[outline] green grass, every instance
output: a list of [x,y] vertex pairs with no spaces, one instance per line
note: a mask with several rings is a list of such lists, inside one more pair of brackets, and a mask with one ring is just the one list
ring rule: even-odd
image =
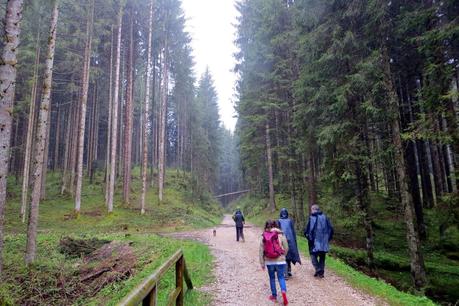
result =
[[[190,241],[180,241],[161,237],[154,234],[141,233],[128,235],[121,233],[100,234],[97,238],[129,243],[134,250],[137,260],[133,271],[134,275],[125,281],[112,283],[102,289],[94,298],[82,292],[72,292],[72,288],[77,288],[78,278],[78,269],[82,263],[82,258],[70,259],[59,253],[57,246],[61,237],[59,234],[41,234],[38,241],[39,255],[36,262],[30,269],[26,268],[22,261],[22,246],[25,242],[25,235],[17,235],[6,240],[6,251],[9,255],[5,263],[6,269],[5,281],[1,287],[0,294],[0,301],[6,304],[14,305],[20,303],[57,305],[61,304],[92,305],[114,305],[122,299],[137,285],[145,278],[152,273],[175,252],[180,248],[184,251],[187,267],[195,287],[199,287],[212,280],[212,257],[207,247],[199,243]],[[165,304],[168,295],[175,287],[175,269],[171,269],[160,282],[158,300],[161,305]],[[186,292],[185,299],[192,305],[203,305],[209,302],[210,296],[196,290]],[[65,280],[66,284],[65,289],[60,286],[60,282]],[[82,238],[87,237],[79,235],[74,237]],[[68,298],[64,292],[68,290]],[[17,286],[20,282],[23,286]],[[24,301],[23,296],[28,298]]]
[[[358,288],[371,295],[378,297],[392,305],[436,305],[433,301],[424,296],[418,296],[401,291],[392,285],[387,283],[382,279],[373,278],[357,270],[338,258],[327,256],[327,267],[343,278],[354,287]],[[279,215],[279,209],[272,213],[267,207],[267,203],[266,199],[250,197],[244,197],[238,202],[233,204],[232,208],[239,205],[250,222],[262,227],[267,219],[278,219]],[[410,283],[409,268],[409,263],[407,257],[383,252],[375,252],[376,259],[381,265],[390,264],[403,270],[395,272],[403,277],[402,283]],[[344,258],[353,258],[358,260],[357,266],[365,263],[365,252],[362,250],[356,250],[332,245],[332,250],[331,254],[338,257],[339,251]],[[441,273],[458,271],[458,266],[451,262],[446,265],[442,262],[433,260],[427,262],[427,269]],[[277,208],[285,207],[290,210],[290,199],[279,194],[276,198]],[[309,257],[307,243],[305,239],[299,235],[298,238],[298,244],[300,251],[305,257]],[[454,288],[455,281],[446,277],[448,284],[443,284],[443,286]],[[299,229],[303,228],[306,224],[300,224]],[[412,288],[406,287],[407,292]]]
[[[20,303],[58,305],[68,304],[85,305],[114,304],[121,299],[134,287],[158,267],[180,247],[184,250],[185,258],[194,286],[199,287],[211,280],[211,272],[212,258],[207,246],[195,242],[183,241],[160,237],[157,233],[209,227],[219,223],[223,211],[215,200],[207,193],[196,194],[191,187],[191,179],[189,174],[169,169],[166,176],[165,200],[158,204],[156,188],[149,188],[146,200],[146,214],[142,216],[139,209],[140,183],[138,169],[134,169],[130,206],[123,204],[119,192],[115,196],[114,211],[110,215],[105,208],[102,175],[97,176],[92,186],[85,181],[82,196],[81,212],[79,218],[74,218],[73,209],[73,201],[69,195],[59,195],[59,187],[60,175],[51,173],[48,177],[47,190],[47,200],[41,202],[39,219],[36,262],[28,269],[23,261],[26,241],[26,225],[19,220],[20,197],[20,186],[9,184],[9,196],[6,211],[6,228],[4,258],[5,273],[3,281],[0,285],[0,305],[15,305]],[[94,238],[128,242],[133,249],[137,259],[133,275],[126,280],[111,283],[103,288],[94,296],[89,296],[80,290],[78,272],[83,258],[67,258],[58,251],[59,240],[65,236],[87,239]],[[175,277],[172,270],[160,283],[159,301],[162,305],[175,283]],[[187,304],[196,305],[207,304],[211,297],[198,290],[188,291],[185,297]],[[116,191],[122,191],[119,185]]]

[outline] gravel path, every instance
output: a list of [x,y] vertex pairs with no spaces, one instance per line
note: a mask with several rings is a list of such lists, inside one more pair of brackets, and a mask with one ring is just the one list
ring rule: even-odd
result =
[[[261,229],[251,226],[244,228],[245,242],[236,242],[234,223],[229,215],[225,215],[221,225],[216,228],[216,234],[214,238],[212,229],[178,234],[173,236],[198,240],[209,245],[215,258],[214,273],[217,280],[201,290],[209,292],[213,295],[213,305],[217,306],[224,305],[251,305],[274,305],[268,299],[270,292],[267,272],[262,270],[259,264],[258,257],[259,238],[261,234]],[[314,271],[308,258],[302,258],[303,265],[292,266],[293,277],[287,281],[287,294],[290,306],[297,305],[384,305],[381,301],[357,290],[348,285],[344,280],[326,269],[325,279],[318,279],[313,277]]]

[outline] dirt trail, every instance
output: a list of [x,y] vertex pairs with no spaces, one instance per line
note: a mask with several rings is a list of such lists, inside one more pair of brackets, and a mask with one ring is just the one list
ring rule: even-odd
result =
[[[229,215],[225,215],[221,225],[216,228],[217,234],[213,236],[212,229],[178,234],[176,237],[194,239],[207,243],[210,247],[215,258],[214,272],[216,280],[207,287],[200,289],[211,293],[214,297],[213,305],[241,305],[274,305],[267,299],[270,294],[268,273],[261,269],[258,258],[259,237],[262,229],[255,227],[244,228],[245,242],[236,242],[234,223]],[[313,278],[314,271],[308,258],[302,258],[303,265],[292,266],[293,277],[287,281],[287,293],[290,306],[299,305],[383,305],[381,301],[357,290],[348,285],[344,280],[327,270],[324,279]]]

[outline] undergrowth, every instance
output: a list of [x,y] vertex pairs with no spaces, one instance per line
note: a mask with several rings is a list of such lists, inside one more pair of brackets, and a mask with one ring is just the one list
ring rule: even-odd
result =
[[[216,201],[201,189],[199,193],[193,190],[189,174],[173,170],[167,170],[164,201],[158,204],[156,187],[149,188],[146,199],[146,215],[140,215],[139,200],[141,185],[138,168],[133,170],[132,195],[129,205],[123,204],[119,192],[115,196],[114,211],[110,215],[105,208],[103,174],[99,173],[92,185],[85,181],[82,195],[81,214],[76,218],[73,212],[73,199],[68,195],[60,195],[59,191],[60,174],[48,173],[47,199],[40,203],[36,261],[29,267],[24,266],[24,253],[26,241],[26,224],[22,223],[19,217],[20,199],[20,187],[12,182],[8,185],[10,191],[6,211],[6,226],[3,281],[0,285],[0,305],[15,305],[19,304],[40,305],[112,305],[121,299],[146,276],[151,273],[179,248],[184,250],[185,258],[194,286],[198,287],[210,281],[212,259],[207,247],[199,243],[182,241],[160,237],[156,233],[177,231],[214,226],[221,221],[222,210]],[[79,278],[79,270],[84,258],[67,256],[59,252],[59,243],[61,239],[68,236],[79,239],[101,239],[129,243],[136,255],[136,263],[132,276],[109,284],[99,290],[82,285]],[[203,305],[209,303],[209,296],[197,290],[191,290],[185,296],[188,305]],[[176,279],[171,271],[160,284],[159,301],[163,305],[169,291]],[[116,190],[122,191],[119,185]]]

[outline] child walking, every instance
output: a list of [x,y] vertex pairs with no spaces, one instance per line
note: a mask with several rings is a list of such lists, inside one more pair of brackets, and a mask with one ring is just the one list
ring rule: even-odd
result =
[[284,306],[288,304],[286,293],[286,282],[284,277],[286,265],[286,259],[285,255],[288,251],[288,244],[282,232],[279,228],[277,221],[269,220],[265,223],[265,228],[260,240],[259,255],[260,263],[263,270],[267,268],[270,281],[271,294],[268,298],[272,301],[277,301],[277,296],[276,283],[275,279],[277,274],[278,281],[280,286]]

